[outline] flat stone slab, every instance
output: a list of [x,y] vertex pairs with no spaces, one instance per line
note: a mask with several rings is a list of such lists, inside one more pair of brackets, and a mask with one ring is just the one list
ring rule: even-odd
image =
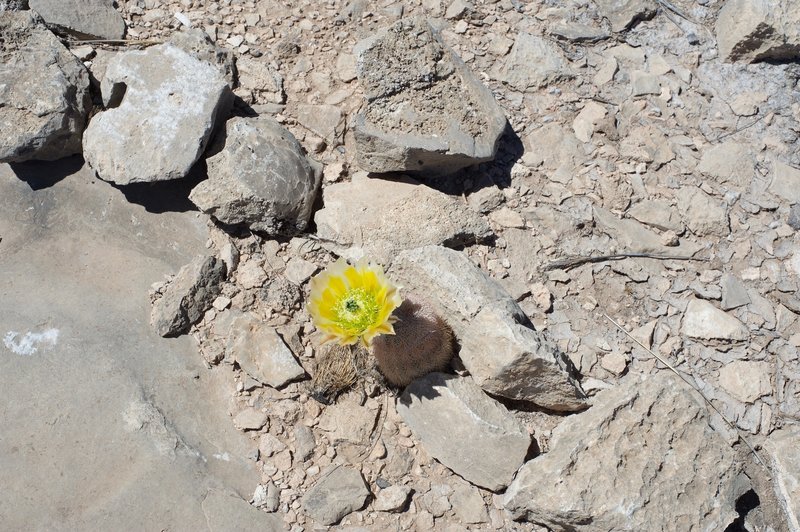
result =
[[103,102],[107,109],[92,119],[84,135],[84,157],[101,179],[120,185],[178,179],[185,176],[204,151],[216,126],[225,116],[232,103],[232,94],[225,78],[216,66],[198,59],[175,45],[167,43],[142,50],[129,51],[116,55],[109,63],[101,85]]
[[81,140],[91,106],[89,73],[84,66],[41,22],[32,11],[1,11],[0,16],[0,54],[3,58],[0,68],[0,162],[20,162],[30,160],[55,160],[82,152]]
[[701,299],[693,299],[688,304],[682,322],[682,332],[688,336],[693,338],[709,340],[713,339],[735,341],[741,341],[749,338],[749,332],[746,326],[735,317],[719,309],[709,302]]
[[80,39],[100,39],[113,40],[124,39],[126,27],[121,13],[114,8],[112,0],[29,0],[30,9],[36,11],[44,20],[46,24],[56,32],[69,34]]
[[308,490],[301,500],[303,511],[316,522],[322,525],[334,525],[351,512],[361,509],[367,502],[370,492],[360,472],[345,466],[333,466],[334,469],[321,475],[320,479],[313,487]]
[[524,465],[506,492],[503,503],[514,519],[523,519],[555,530],[648,530],[656,523],[667,524],[677,530],[723,530],[737,518],[735,503],[738,496],[737,477],[742,468],[733,449],[709,424],[709,414],[685,383],[666,371],[641,381],[633,377],[620,385],[597,394],[591,409],[566,419],[553,431],[549,451]]
[[431,373],[412,382],[398,399],[397,411],[430,455],[467,480],[481,487],[494,491],[502,490],[510,483],[517,470],[524,462],[531,440],[527,430],[503,405],[491,398],[470,379],[439,373]]
[[563,54],[557,45],[544,38],[521,31],[517,36],[510,53],[506,59],[497,76],[499,80],[520,91],[540,88],[548,84],[572,78],[574,77]]
[[354,52],[357,57],[357,72],[367,100],[366,110],[355,118],[356,160],[360,168],[369,172],[421,172],[428,176],[444,175],[475,164],[493,159],[507,122],[502,110],[490,92],[443,42],[438,32],[423,17],[402,20],[357,43]]

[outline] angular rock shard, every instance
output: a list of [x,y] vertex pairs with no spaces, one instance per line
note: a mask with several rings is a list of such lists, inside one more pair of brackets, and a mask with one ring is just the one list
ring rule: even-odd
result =
[[497,491],[506,487],[519,467],[523,464],[531,442],[530,436],[524,426],[498,402],[488,396],[470,379],[439,373],[432,373],[415,381],[405,389],[397,404],[397,411],[421,442],[427,452],[442,463],[467,480],[486,489]]
[[321,165],[306,156],[294,136],[270,117],[246,118],[236,117],[226,123],[225,134],[217,137],[211,151],[218,152],[207,160],[209,179],[198,184],[191,192],[190,199],[202,210],[225,224],[243,224],[254,230],[274,234],[291,234],[306,229],[321,180]]
[[552,410],[563,411],[581,410],[587,407],[583,392],[566,370],[568,363],[542,335],[530,327],[528,318],[510,295],[469,260],[463,253],[438,246],[428,246],[400,253],[392,264],[390,273],[405,288],[425,296],[437,312],[451,326],[460,346],[460,357],[478,385],[489,393],[513,399],[528,401]]
[[794,0],[731,0],[724,3],[719,12],[715,28],[720,58],[727,61],[742,61],[750,63],[768,60],[789,61],[800,57],[800,5]]
[[573,78],[574,74],[570,71],[567,62],[559,48],[551,42],[541,37],[532,35],[521,31],[517,36],[513,47],[504,65],[500,70],[498,78],[515,89],[521,91],[539,88],[551,83]]
[[115,9],[111,0],[29,0],[29,6],[41,16],[49,27],[60,33],[66,33],[80,39],[108,39],[112,40],[124,38],[126,29],[125,23],[120,12]]
[[493,159],[506,125],[506,118],[491,93],[444,43],[436,30],[423,18],[403,19],[357,44],[355,48],[358,75],[367,99],[366,110],[355,119],[356,159],[359,166],[368,172],[424,172],[426,176],[444,175],[465,167]]
[[706,408],[679,378],[663,372],[640,382],[632,377],[623,385],[598,393],[590,410],[568,418],[553,431],[549,452],[525,464],[506,492],[504,504],[516,520],[527,520],[555,530],[650,530],[654,523],[665,524],[676,530],[724,530],[737,516],[735,504],[738,493],[736,479],[742,467],[728,443],[709,426],[709,415]]
[[352,512],[361,509],[367,502],[370,492],[361,474],[354,469],[343,466],[333,466],[334,469],[322,474],[320,480],[302,497],[302,506],[305,513],[320,525],[333,525],[339,522],[343,517]]
[[89,73],[78,59],[66,49],[32,11],[0,11],[0,107],[0,162],[20,162],[30,160],[55,160],[81,152],[81,139],[91,105]]
[[173,44],[163,44],[139,51],[130,51],[118,55],[110,61],[101,87],[104,105],[109,109],[93,117],[84,135],[84,157],[101,179],[121,185],[183,178],[203,153],[216,126],[224,117],[232,103],[232,94],[227,82],[216,66],[199,60]]
[[486,241],[493,233],[486,221],[462,202],[410,179],[385,180],[368,178],[364,172],[357,172],[349,182],[329,185],[324,190],[323,195],[325,207],[315,214],[317,233],[325,247],[349,259],[355,260],[365,257],[386,265],[400,251],[428,245],[456,246]]
[[749,332],[746,326],[736,318],[719,309],[707,301],[700,299],[693,299],[688,304],[682,322],[682,332],[689,337],[708,340],[712,339],[736,341],[741,341],[749,338]]

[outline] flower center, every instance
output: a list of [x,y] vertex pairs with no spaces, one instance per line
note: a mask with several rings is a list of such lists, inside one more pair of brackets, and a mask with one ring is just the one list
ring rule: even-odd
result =
[[337,303],[334,308],[339,322],[345,330],[355,334],[360,334],[373,324],[379,313],[380,308],[375,298],[375,294],[369,292],[362,288],[356,288],[348,291]]

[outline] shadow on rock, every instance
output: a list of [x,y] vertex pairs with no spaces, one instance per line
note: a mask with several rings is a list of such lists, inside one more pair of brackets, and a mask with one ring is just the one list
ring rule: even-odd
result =
[[204,160],[199,160],[184,179],[145,183],[135,183],[127,185],[112,185],[123,193],[127,201],[143,206],[147,212],[158,214],[168,212],[178,212],[199,211],[189,198],[190,192],[196,185],[207,178],[206,164]]
[[84,160],[79,154],[54,161],[29,161],[17,163],[10,163],[11,169],[18,178],[27,183],[33,191],[49,188],[62,180],[78,172],[84,166]]

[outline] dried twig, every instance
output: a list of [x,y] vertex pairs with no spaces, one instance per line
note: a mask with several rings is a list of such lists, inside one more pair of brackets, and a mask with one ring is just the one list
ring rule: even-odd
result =
[[164,40],[128,40],[122,39],[118,40],[112,39],[98,39],[92,40],[68,39],[67,42],[71,45],[94,44],[103,44],[117,46],[150,46],[164,43]]
[[606,319],[607,319],[623,333],[665,366],[699,394],[706,403],[716,412],[729,428],[736,432],[738,437],[749,449],[758,461],[766,470],[768,477],[772,475],[769,467],[756,451],[754,446],[747,440],[739,429],[730,421],[726,417],[707,397],[699,388],[698,386],[690,381],[681,373],[667,360],[644,345],[635,338],[619,324],[603,311],[600,311]]
[[713,140],[713,142],[718,142],[728,137],[736,134],[756,124],[765,118],[769,113],[764,113],[756,119],[751,122],[732,131],[724,134],[720,135]]
[[575,256],[557,260],[550,263],[543,268],[544,271],[559,269],[569,270],[578,266],[588,263],[595,263],[628,258],[646,258],[662,260],[690,260],[695,261],[708,262],[709,259],[689,256],[678,256],[662,255],[646,253],[622,253],[618,254],[597,256]]

